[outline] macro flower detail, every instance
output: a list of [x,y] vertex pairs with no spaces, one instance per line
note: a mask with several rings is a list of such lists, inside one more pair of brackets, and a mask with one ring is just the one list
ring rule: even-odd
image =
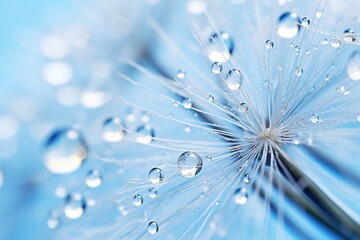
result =
[[[124,50],[111,64],[115,68],[108,76],[111,81],[101,91],[107,99],[98,106],[92,95],[83,107],[97,111],[92,122],[80,117],[69,128],[55,127],[44,140],[43,159],[46,168],[51,174],[48,179],[58,179],[45,185],[51,189],[55,188],[55,195],[48,209],[47,224],[50,235],[57,239],[67,238],[108,239],[360,239],[360,179],[359,175],[360,113],[359,82],[360,76],[359,31],[359,7],[354,6],[355,11],[349,12],[355,1],[267,1],[247,1],[241,0],[219,1],[188,0],[169,2],[147,1],[149,11],[142,23],[150,37],[137,45],[141,47],[128,56]],[[46,67],[44,75],[59,71],[64,72],[65,66]],[[59,86],[71,81],[67,78],[48,81],[52,85]],[[59,58],[69,50],[47,51],[52,57]],[[169,16],[157,13],[169,11]]]

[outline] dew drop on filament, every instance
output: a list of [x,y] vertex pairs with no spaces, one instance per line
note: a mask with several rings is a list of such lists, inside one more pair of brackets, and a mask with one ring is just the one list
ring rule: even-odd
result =
[[177,163],[178,168],[181,174],[182,175],[186,177],[192,177],[198,174],[201,170],[203,165],[203,161],[202,159],[197,153],[193,152],[183,152],[179,157]]
[[298,16],[295,12],[285,12],[279,17],[278,21],[277,32],[280,37],[288,39],[293,38],[297,35],[300,29],[300,24],[301,22]]

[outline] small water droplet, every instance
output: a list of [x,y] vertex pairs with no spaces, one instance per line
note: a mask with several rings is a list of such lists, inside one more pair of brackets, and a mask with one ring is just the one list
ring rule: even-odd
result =
[[248,107],[246,103],[240,103],[237,108],[238,111],[243,114],[247,112],[248,111]]
[[341,42],[335,35],[333,38],[332,36],[331,42],[331,46],[334,48],[339,48],[341,44]]
[[139,143],[143,144],[147,144],[151,143],[155,135],[155,131],[154,130],[151,126],[147,124],[148,125],[140,126],[139,129],[138,127],[136,131],[138,135],[136,138],[136,141]]
[[187,99],[184,99],[182,103],[184,108],[186,109],[190,109],[192,106],[192,100],[189,98],[185,98]]
[[265,42],[265,47],[268,49],[272,49],[274,47],[274,43],[269,39]]
[[322,11],[318,10],[320,11],[317,11],[315,15],[317,19],[318,18],[321,18],[322,16]]
[[49,217],[47,221],[47,226],[51,229],[57,229],[60,223],[60,219],[59,212],[55,211],[54,211],[52,212],[51,212]]
[[350,92],[346,87],[342,86],[341,87],[337,89],[339,93],[342,93],[344,95],[349,95]]
[[151,223],[150,221],[147,227],[147,229],[150,234],[154,234],[153,235],[157,233],[159,229],[158,225],[155,221],[151,221]]
[[79,193],[74,193],[67,196],[65,208],[64,209],[65,216],[69,218],[70,219],[75,219],[80,218],[83,214],[85,210],[86,204],[81,194]]
[[245,174],[243,179],[244,183],[248,184],[248,182],[249,184],[251,179],[249,174]]
[[360,80],[360,53],[358,52],[354,52],[350,58],[347,65],[347,73],[350,79],[353,80]]
[[209,95],[207,99],[208,101],[213,102],[214,102],[214,96],[213,95]]
[[357,121],[360,122],[360,115],[357,116]]
[[356,40],[356,35],[353,29],[346,29],[344,32],[344,41],[347,42],[355,42]]
[[138,207],[142,205],[143,203],[143,199],[142,195],[138,194],[136,194],[133,198],[133,205]]
[[162,170],[159,168],[152,168],[149,172],[148,177],[151,183],[155,184],[159,183],[164,179],[164,175]]
[[178,159],[177,164],[179,170],[182,175],[186,177],[192,177],[198,174],[201,170],[203,165],[203,161],[202,159],[197,153],[188,151],[181,154]]
[[303,17],[301,21],[301,25],[304,27],[308,27],[310,24],[310,19],[307,17]]
[[225,81],[227,85],[230,90],[236,90],[240,89],[240,87],[242,80],[242,75],[240,71],[236,69],[233,69],[229,71],[225,79]]
[[73,129],[64,129],[55,131],[49,136],[45,143],[44,163],[46,167],[50,172],[58,174],[64,174],[71,173],[79,169],[85,159],[87,155],[87,146],[84,139],[79,132]]
[[295,50],[296,55],[298,55],[300,52],[300,47],[299,46],[295,46],[294,50]]
[[329,42],[330,41],[326,38],[321,41],[321,42],[323,45],[327,45]]
[[319,121],[319,116],[317,114],[313,114],[310,118],[310,121],[313,123],[318,123]]
[[157,198],[157,190],[154,188],[150,188],[149,191],[149,197],[153,199]]
[[176,78],[177,80],[181,80],[185,79],[186,75],[186,72],[184,70],[180,69],[179,69],[176,74]]
[[285,12],[279,17],[278,21],[277,32],[280,37],[288,39],[293,38],[297,35],[300,29],[300,22],[301,22],[298,16],[295,12]]
[[122,122],[120,118],[118,117],[112,117],[114,118],[109,118],[104,121],[103,126],[102,138],[106,141],[109,142],[118,142],[122,140],[124,136],[124,130],[121,124]]
[[218,62],[213,62],[215,63],[212,63],[211,69],[214,74],[218,74],[221,73],[222,69],[222,64]]
[[303,74],[303,70],[300,66],[296,68],[295,70],[295,74],[298,78],[299,77]]
[[245,205],[247,203],[248,197],[247,191],[246,188],[239,188],[235,190],[234,196],[234,200],[236,204],[241,205]]
[[234,49],[234,43],[232,38],[229,33],[225,32],[220,32],[219,34],[217,33],[212,33],[209,39],[210,47],[208,55],[209,59],[213,62],[217,62],[221,63],[225,62],[229,60]]
[[102,177],[100,171],[97,169],[92,169],[94,170],[90,170],[87,174],[85,182],[87,186],[91,188],[95,188],[99,187],[102,183]]

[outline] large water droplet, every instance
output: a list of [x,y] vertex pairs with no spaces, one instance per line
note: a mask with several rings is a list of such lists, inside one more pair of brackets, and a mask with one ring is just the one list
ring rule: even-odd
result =
[[115,118],[109,118],[104,121],[103,126],[102,138],[106,141],[109,142],[117,142],[122,140],[124,136],[124,130],[121,124],[122,120],[118,117],[113,117]]
[[228,61],[234,49],[234,43],[232,38],[229,33],[225,32],[220,32],[219,34],[217,33],[212,33],[212,34],[209,39],[210,46],[208,55],[209,59],[213,62],[217,62],[222,63]]
[[153,128],[149,125],[144,125],[146,126],[141,126],[135,131],[138,133],[138,137],[137,135],[136,140],[138,143],[147,144],[151,143],[155,135],[155,132]]
[[133,199],[133,202],[134,206],[141,206],[143,202],[143,198],[142,195],[138,194],[136,194]]
[[234,195],[234,199],[235,203],[239,205],[243,205],[247,203],[248,197],[247,191],[246,188],[238,188],[237,190],[236,188]]
[[102,179],[103,181],[100,171],[98,169],[94,169],[89,171],[86,177],[86,181],[85,181],[87,186],[91,188],[95,188],[99,187],[102,183]]
[[83,138],[79,132],[73,129],[65,129],[61,130],[58,130],[52,133],[46,141],[45,145],[44,162],[46,167],[50,172],[58,174],[64,174],[73,172],[77,170],[82,164],[87,155],[87,146]]
[[152,168],[149,172],[148,177],[151,183],[156,184],[160,182],[164,179],[164,175],[162,170],[159,168]]
[[279,17],[278,21],[277,32],[280,37],[290,39],[290,38],[294,38],[298,33],[300,29],[300,22],[301,22],[298,16],[295,12],[285,12]]
[[351,80],[360,80],[360,54],[359,52],[355,52],[351,57],[347,65],[347,73]]
[[230,90],[238,90],[240,88],[242,80],[242,75],[240,71],[236,69],[233,69],[229,71],[225,79],[225,81],[227,85]]
[[188,151],[181,154],[178,159],[177,164],[179,170],[182,175],[186,177],[192,177],[198,174],[201,170],[203,165],[203,161],[202,159],[197,153]]
[[154,235],[155,234],[157,233],[159,229],[158,224],[154,221],[152,221],[148,224],[147,229],[149,233]]
[[66,204],[64,208],[64,210],[65,216],[69,218],[70,219],[75,219],[80,218],[83,214],[85,210],[86,204],[81,194],[79,193],[74,193],[70,195],[69,195],[66,200]]

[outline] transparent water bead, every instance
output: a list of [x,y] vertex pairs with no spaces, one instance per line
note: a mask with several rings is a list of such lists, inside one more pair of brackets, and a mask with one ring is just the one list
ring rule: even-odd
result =
[[136,131],[138,135],[136,138],[136,141],[139,143],[143,144],[147,144],[151,143],[155,135],[155,131],[154,130],[151,126],[147,124],[147,125],[142,126],[138,127]]
[[102,176],[99,170],[97,169],[92,169],[94,170],[90,170],[87,174],[85,182],[87,186],[91,188],[95,188],[99,187],[102,183],[103,179],[102,180]]
[[330,43],[333,48],[339,48],[341,44],[341,41],[335,36],[333,37],[332,38]]
[[211,102],[214,102],[215,99],[213,95],[208,95],[208,96],[207,100]]
[[299,77],[303,74],[303,70],[300,66],[296,68],[295,70],[295,74],[298,78]]
[[153,221],[149,222],[149,223],[147,227],[147,229],[149,233],[154,235],[155,234],[158,232],[159,228],[157,222]]
[[274,47],[274,43],[269,39],[265,42],[265,47],[268,49],[272,49]]
[[234,195],[234,200],[236,204],[241,205],[245,205],[247,203],[248,197],[247,191],[246,188],[239,188],[235,190]]
[[70,219],[75,219],[80,218],[83,214],[85,210],[86,204],[81,194],[79,193],[75,193],[68,195],[64,209],[65,216]]
[[210,46],[209,49],[208,56],[211,61],[221,63],[225,62],[229,60],[234,49],[234,43],[232,38],[229,33],[225,32],[219,32],[219,34],[217,33],[212,33],[209,39]]
[[176,78],[177,80],[181,80],[185,79],[186,75],[186,72],[184,70],[180,69],[179,69],[176,74]]
[[186,109],[190,109],[192,106],[192,100],[189,98],[185,98],[187,99],[184,99],[182,103],[184,108]]
[[211,67],[212,73],[216,74],[220,74],[222,70],[222,64],[218,62],[214,62]]
[[243,178],[244,183],[246,183],[246,184],[250,183],[250,181],[251,179],[249,174],[245,174]]
[[308,27],[310,24],[310,19],[307,17],[303,17],[301,20],[301,25],[304,27]]
[[183,153],[179,156],[177,163],[178,168],[181,174],[182,175],[186,177],[193,177],[198,174],[201,170],[203,165],[203,160],[197,153],[188,151]]
[[344,38],[343,38],[345,42],[355,42],[356,40],[356,35],[353,29],[346,29],[344,32]]
[[162,170],[159,168],[153,168],[149,171],[148,178],[149,179],[151,183],[155,184],[159,183],[164,179],[164,175]]
[[360,53],[358,52],[354,52],[350,58],[347,65],[347,73],[350,79],[353,80],[360,80]]
[[157,190],[154,188],[150,188],[149,191],[149,197],[153,199],[157,198]]
[[248,107],[246,103],[240,103],[238,107],[237,108],[239,112],[244,114],[245,113],[248,111]]
[[298,16],[295,12],[285,12],[279,17],[278,21],[277,32],[280,37],[288,39],[293,38],[297,35],[300,29],[300,26],[301,22]]
[[137,206],[141,206],[143,203],[143,199],[142,195],[138,194],[136,194],[133,198],[133,205],[139,207]]
[[231,69],[226,76],[225,80],[227,87],[231,90],[236,90],[240,89],[240,88],[242,81],[242,76],[241,72],[237,69]]
[[54,131],[48,138],[45,143],[44,162],[47,169],[51,172],[57,174],[64,174],[71,173],[79,169],[85,159],[87,155],[87,145],[85,141],[81,135],[77,130],[71,129],[63,129]]
[[105,120],[103,124],[103,128],[102,137],[105,141],[110,142],[118,142],[122,140],[125,134],[121,119],[118,117],[113,117]]
[[310,121],[313,123],[318,123],[319,121],[319,116],[317,114],[313,114],[310,118]]

